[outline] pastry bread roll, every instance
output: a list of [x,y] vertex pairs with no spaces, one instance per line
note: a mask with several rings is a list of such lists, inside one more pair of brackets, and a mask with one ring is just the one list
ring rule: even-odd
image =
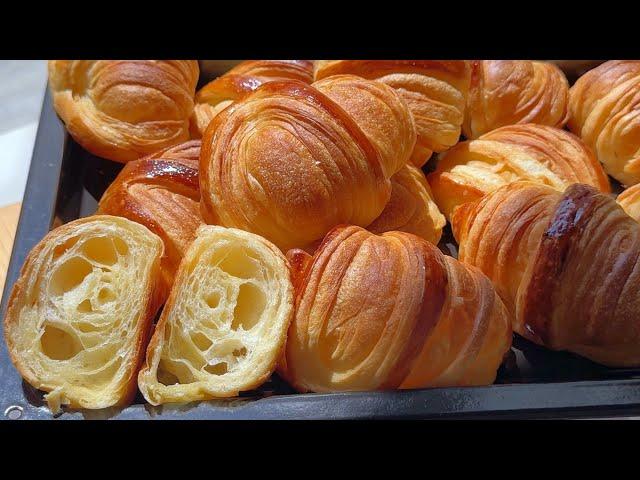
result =
[[148,402],[154,405],[170,402],[188,402],[236,395],[240,392],[256,388],[266,380],[274,370],[286,340],[287,330],[293,314],[293,290],[286,259],[276,247],[261,237],[244,231],[214,226],[203,226],[198,230],[196,239],[188,249],[178,271],[175,283],[148,347],[145,364],[139,374],[139,388]]
[[367,226],[367,230],[378,234],[390,231],[402,231],[414,234],[434,244],[438,244],[442,234],[442,230],[446,224],[446,220],[436,205],[429,185],[422,171],[412,165],[408,164],[391,177],[391,197],[380,216],[372,223]]
[[162,150],[142,159],[128,163],[104,193],[98,205],[98,213],[121,216],[144,225],[163,240],[165,249],[161,264],[163,280],[168,292],[173,282],[178,265],[188,247],[195,237],[195,233],[198,227],[203,224],[199,210],[199,189],[198,170],[200,147],[200,141],[192,140],[179,145]]
[[242,62],[223,75],[210,82],[197,92],[195,99],[195,106],[191,124],[192,138],[200,138],[213,118],[221,111],[235,101],[240,99],[264,83],[269,81],[286,79],[297,80],[309,84],[313,81],[313,62],[302,60],[253,60]]
[[623,184],[629,186],[640,182],[640,116],[637,111],[640,100],[640,61],[624,60],[606,62],[588,72],[577,80],[570,91],[570,117],[568,125],[572,132],[580,136],[594,151],[608,174]]
[[55,60],[48,63],[49,79],[55,109],[72,137],[84,148],[92,154],[114,161],[127,162],[189,139],[189,121],[194,105],[193,101],[199,73],[197,61],[168,60],[103,60],[99,61],[81,60]]
[[[322,238],[330,229],[339,224],[350,223],[365,226],[373,222],[382,212],[390,197],[391,189],[390,177],[402,166],[392,151],[398,145],[403,152],[415,133],[407,106],[393,90],[380,83],[349,76],[343,76],[313,87],[297,81],[274,81],[266,83],[216,116],[207,129],[203,140],[200,169],[201,207],[204,220],[208,223],[243,229],[263,236],[283,250],[298,247],[302,248]],[[346,102],[348,89],[357,102]],[[337,101],[344,101],[344,108]]]
[[293,272],[296,313],[289,330],[285,356],[279,367],[283,375],[297,390],[321,392],[491,384],[502,359],[511,344],[511,326],[507,311],[487,278],[474,268],[469,268],[450,257],[445,257],[435,246],[416,236],[402,232],[388,232],[379,236],[355,226],[342,226],[331,230],[312,257],[298,248],[287,253]]
[[5,338],[12,361],[24,379],[33,386],[48,393],[45,397],[52,411],[57,412],[62,404],[77,408],[96,409],[131,403],[136,391],[136,374],[142,361],[152,322],[161,303],[162,295],[159,283],[160,263],[163,248],[162,241],[145,227],[121,217],[99,215],[73,221],[49,232],[29,253],[11,293],[4,325]]
[[514,319],[514,330],[528,339],[554,350],[568,350],[607,366],[626,367],[640,366],[640,225],[627,215],[614,199],[590,186],[579,184],[570,185],[563,193],[550,187],[526,182],[517,182],[505,186],[489,194],[479,201],[465,204],[455,211],[452,219],[454,234],[460,245],[459,258],[465,264],[476,266],[491,279]]
[[504,126],[483,135],[477,139],[460,143],[440,157],[435,171],[428,176],[435,200],[441,211],[450,219],[455,208],[463,203],[475,200],[507,183],[526,180],[550,186],[561,191],[574,182],[588,184],[607,194],[611,191],[607,176],[591,151],[581,140],[568,132],[552,127],[533,124]]
[[563,72],[553,63],[523,60],[482,60],[472,62],[472,71],[463,131],[466,139],[474,139],[499,127],[516,124],[533,123],[562,128],[568,119],[569,85]]
[[627,213],[628,214],[637,221],[640,221],[640,184],[636,184],[622,192],[617,198],[618,202]]
[[352,74],[368,79],[377,80],[394,88],[406,102],[413,116],[417,130],[417,141],[410,160],[415,166],[420,167],[426,163],[433,152],[441,152],[456,144],[459,140],[470,79],[470,66],[468,61],[410,60],[324,60],[315,62],[314,67],[315,81],[331,76],[342,74]]

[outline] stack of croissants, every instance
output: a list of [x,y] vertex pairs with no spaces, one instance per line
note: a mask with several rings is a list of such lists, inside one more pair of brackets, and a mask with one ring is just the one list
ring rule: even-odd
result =
[[[547,349],[569,351],[610,367],[640,367],[640,61],[607,61],[584,73],[571,88],[561,68],[543,61],[425,61],[419,60],[245,61],[198,90],[198,61],[79,61],[49,61],[49,83],[55,109],[72,138],[91,154],[126,165],[100,199],[97,214],[53,228],[30,252],[12,291],[5,320],[5,338],[13,361],[25,381],[44,392],[50,409],[127,406],[139,391],[153,405],[228,397],[257,388],[275,372],[299,392],[361,391],[492,384],[512,341],[513,332]],[[448,221],[458,246],[457,260],[436,247]],[[612,185],[626,188],[616,199]]]

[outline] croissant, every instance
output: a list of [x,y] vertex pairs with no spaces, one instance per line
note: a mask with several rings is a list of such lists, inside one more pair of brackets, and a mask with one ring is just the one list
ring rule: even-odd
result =
[[193,100],[199,73],[197,61],[172,60],[168,61],[150,60],[140,61],[118,60],[91,61],[87,60],[55,60],[48,63],[49,79],[55,109],[73,138],[90,153],[114,161],[127,162],[189,139],[189,119],[194,105]]
[[415,141],[414,123],[406,104],[391,88],[382,83],[351,76],[339,76],[310,86],[298,81],[274,81],[266,83],[216,116],[207,129],[203,138],[200,169],[201,207],[203,218],[208,223],[243,229],[263,236],[284,250],[295,247],[303,247],[322,238],[335,224],[350,223],[365,226],[373,222],[382,212],[390,197],[391,189],[390,177],[405,164]]
[[256,60],[242,62],[223,75],[210,82],[197,92],[195,99],[195,106],[192,121],[191,132],[193,138],[200,138],[213,118],[221,111],[232,103],[254,90],[260,85],[269,81],[287,79],[298,80],[310,84],[313,80],[313,65],[311,61],[295,60]]
[[607,173],[625,185],[632,185],[640,182],[640,117],[638,113],[638,105],[640,101],[640,61],[608,61],[588,72],[577,80],[571,89],[569,106],[570,116],[568,124],[570,130],[580,136],[595,152],[598,159],[602,162]]
[[213,226],[203,226],[198,230],[196,238],[187,251],[178,271],[175,283],[148,347],[145,364],[139,373],[138,385],[146,400],[154,405],[170,402],[188,402],[236,395],[241,391],[253,389],[265,381],[274,370],[286,340],[287,329],[293,314],[293,290],[286,259],[274,245],[259,236],[239,230]]
[[200,146],[200,141],[193,140],[155,153],[140,160],[129,162],[103,194],[98,206],[98,213],[121,216],[144,225],[163,240],[165,248],[161,263],[163,280],[168,292],[171,286],[178,266],[187,248],[194,239],[197,228],[203,223],[199,211],[199,192],[198,169]]
[[532,124],[499,127],[475,140],[462,142],[440,156],[436,169],[428,177],[436,203],[447,218],[451,218],[454,209],[463,203],[477,200],[487,193],[507,183],[522,180],[526,180],[550,186],[562,191],[571,183],[582,183],[591,185],[605,193],[611,192],[607,176],[589,148],[579,139],[566,131],[547,126]]
[[514,319],[514,330],[522,336],[554,350],[567,350],[608,366],[640,366],[640,226],[617,205],[614,199],[590,186],[579,184],[570,185],[563,193],[550,187],[526,182],[517,182],[502,187],[478,201],[464,204],[455,211],[452,219],[454,234],[460,245],[459,258],[463,263],[478,267],[491,279]]
[[506,309],[487,278],[477,270],[444,255],[433,245],[414,235],[402,232],[388,232],[378,236],[356,226],[342,226],[331,230],[312,257],[298,248],[288,252],[295,290],[295,316],[289,330],[285,354],[279,367],[283,375],[297,390],[321,392],[489,384],[493,382],[504,355],[511,345],[511,323]]
[[161,303],[160,287],[157,281],[163,247],[160,239],[143,226],[123,218],[99,215],[76,220],[52,230],[33,248],[27,257],[10,297],[4,325],[5,338],[12,361],[24,379],[33,386],[48,393],[45,398],[53,412],[57,412],[63,404],[76,408],[98,409],[131,403],[136,392],[136,374],[142,359],[152,321]]
[[442,152],[458,142],[462,125],[466,99],[470,81],[470,64],[466,61],[408,60],[325,60],[314,62],[314,74],[316,80],[339,74],[354,74],[367,79],[378,80],[394,88],[407,103],[415,121],[418,137],[410,160],[415,166],[420,167],[425,164],[433,152]]
[[640,184],[637,184],[625,190],[618,196],[617,201],[622,207],[631,217],[640,222]]
[[500,60],[473,61],[471,79],[462,133],[469,139],[475,139],[488,132],[502,126],[526,123],[534,123],[562,128],[568,119],[569,85],[563,72],[553,63],[530,61]]
[[380,216],[366,228],[373,233],[383,233],[389,231],[402,231],[414,234],[434,244],[438,243],[442,234],[442,230],[446,224],[446,220],[434,202],[432,193],[428,183],[422,171],[412,165],[407,164],[391,178],[391,197]]

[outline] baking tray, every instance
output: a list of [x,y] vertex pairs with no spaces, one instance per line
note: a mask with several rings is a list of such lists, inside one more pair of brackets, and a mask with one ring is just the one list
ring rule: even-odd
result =
[[[500,370],[495,384],[487,387],[437,388],[408,391],[368,392],[330,394],[296,394],[276,375],[257,391],[243,393],[239,398],[157,407],[146,405],[139,394],[132,406],[95,411],[67,411],[55,417],[46,409],[41,393],[22,381],[9,359],[4,339],[0,343],[0,418],[21,419],[341,419],[510,418],[551,418],[621,416],[640,415],[640,369],[609,369],[568,353],[548,351],[516,336],[513,346]],[[122,166],[90,155],[70,138],[55,114],[48,89],[45,95],[28,179],[0,311],[3,319],[10,291],[28,252],[51,228],[79,217],[93,214],[103,191]],[[439,247],[455,254],[448,233]]]

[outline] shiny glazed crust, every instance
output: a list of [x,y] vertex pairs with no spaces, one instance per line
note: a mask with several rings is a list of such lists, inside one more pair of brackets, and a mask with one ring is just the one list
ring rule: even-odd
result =
[[194,106],[193,99],[199,72],[197,61],[123,60],[90,61],[86,60],[53,60],[48,63],[49,81],[55,109],[73,138],[90,153],[114,161],[127,162],[189,139],[189,120]]
[[163,245],[160,239],[143,226],[123,218],[98,215],[70,222],[49,232],[30,252],[12,290],[4,325],[5,338],[12,361],[24,379],[36,388],[49,393],[44,398],[55,413],[63,404],[75,408],[99,409],[131,403],[136,391],[136,374],[143,358],[153,319],[161,303],[162,295],[158,282]]
[[444,256],[436,247],[414,235],[402,232],[387,232],[380,237],[354,225],[334,228],[312,257],[301,250],[292,250],[286,255],[292,265],[296,311],[289,333],[285,356],[280,366],[281,373],[297,390],[322,392],[354,390],[378,390],[400,388],[418,388],[436,385],[470,385],[492,383],[503,356],[511,344],[511,326],[507,312],[487,279],[479,272]]
[[523,60],[482,60],[473,62],[471,80],[463,129],[466,139],[475,139],[488,132],[502,126],[527,123],[539,124],[562,128],[568,119],[569,85],[563,72],[552,63]]
[[461,142],[440,157],[436,170],[428,176],[435,200],[442,212],[449,218],[457,206],[469,201],[474,201],[505,184],[517,181],[530,181],[550,186],[560,191],[573,183],[582,183],[591,185],[606,193],[610,192],[609,181],[604,171],[592,152],[580,139],[568,132],[552,127],[533,124],[525,124],[501,127],[486,134],[475,140]]
[[628,214],[637,221],[640,221],[640,183],[624,190],[617,198],[618,202],[627,213]]
[[549,187],[522,182],[505,186],[489,194],[478,202],[465,204],[454,212],[453,228],[460,245],[459,257],[462,262],[478,267],[491,279],[514,317],[514,330],[531,340],[556,350],[568,350],[609,366],[640,366],[640,226],[620,208],[612,198],[586,185],[574,184],[561,193]]
[[165,247],[162,262],[162,274],[167,293],[172,285],[178,265],[188,247],[195,237],[196,229],[203,224],[199,210],[199,188],[198,171],[200,147],[200,141],[195,140],[162,150],[142,159],[128,163],[105,192],[98,205],[98,213],[121,216],[144,225],[161,238]]
[[252,60],[242,62],[223,75],[210,82],[197,92],[195,99],[195,107],[191,122],[191,128],[192,138],[201,138],[212,119],[221,111],[235,101],[240,99],[261,85],[269,81],[286,79],[297,80],[309,84],[313,81],[313,62],[302,60]]
[[417,140],[410,161],[416,166],[420,167],[426,163],[433,152],[441,152],[456,144],[460,136],[471,71],[469,62],[460,60],[452,61],[426,60],[323,60],[314,62],[314,80],[319,80],[330,76],[342,74],[352,74],[368,79],[377,80],[394,88],[407,104],[413,116],[417,131]]
[[283,349],[293,312],[293,292],[288,265],[284,256],[275,246],[261,237],[244,231],[215,226],[203,226],[198,230],[196,238],[187,251],[178,271],[175,283],[148,347],[145,364],[139,374],[138,383],[141,391],[148,402],[155,405],[170,402],[187,402],[232,396],[257,387],[269,378]]
[[577,80],[570,90],[570,117],[568,125],[572,132],[578,135],[592,148],[607,172],[623,184],[629,186],[640,183],[640,116],[637,109],[640,104],[640,61],[618,60],[606,62],[588,72]]

